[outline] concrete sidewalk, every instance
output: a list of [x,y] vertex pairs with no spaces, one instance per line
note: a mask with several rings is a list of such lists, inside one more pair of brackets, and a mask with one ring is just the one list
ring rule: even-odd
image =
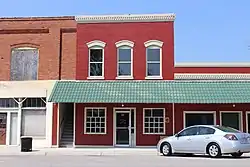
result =
[[74,155],[96,156],[113,155],[158,155],[156,148],[40,148],[38,149],[34,148],[32,152],[22,152],[20,151],[20,147],[0,147],[0,156],[27,155],[42,155],[46,156],[59,155],[65,155],[69,156]]

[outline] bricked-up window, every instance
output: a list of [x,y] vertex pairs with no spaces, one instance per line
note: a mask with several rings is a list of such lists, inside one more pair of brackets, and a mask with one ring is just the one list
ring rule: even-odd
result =
[[144,127],[143,133],[146,134],[164,134],[165,132],[165,127],[164,123],[165,117],[165,109],[159,108],[149,108],[151,109],[145,108],[144,111],[144,117],[143,121]]
[[39,54],[38,49],[34,48],[17,48],[12,50],[11,55],[10,80],[14,81],[31,80],[37,80],[38,78],[38,68]]
[[155,40],[151,40],[144,43],[144,44],[146,48],[146,77],[151,78],[158,77],[162,77],[162,48],[163,42]]
[[85,130],[85,134],[106,134],[106,108],[85,108],[85,124],[84,128]]

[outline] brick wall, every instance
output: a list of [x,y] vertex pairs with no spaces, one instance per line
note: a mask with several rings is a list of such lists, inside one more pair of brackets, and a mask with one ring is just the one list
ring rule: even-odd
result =
[[76,25],[74,17],[53,17],[41,18],[0,18],[0,75],[0,80],[10,80],[10,67],[11,49],[17,47],[35,47],[39,49],[39,65],[38,76],[39,80],[46,80],[69,79],[75,79],[75,71],[76,45],[75,43]]

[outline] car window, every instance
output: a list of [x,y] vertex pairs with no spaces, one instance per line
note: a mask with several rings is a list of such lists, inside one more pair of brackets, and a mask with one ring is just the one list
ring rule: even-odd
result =
[[216,131],[212,128],[206,127],[199,127],[199,135],[205,135],[214,134],[215,132]]
[[240,133],[241,131],[235,129],[230,127],[222,126],[213,126],[216,128],[224,132],[236,133]]
[[198,128],[196,127],[192,127],[187,129],[186,129],[182,131],[182,132],[177,135],[179,136],[188,136],[197,135],[198,133]]

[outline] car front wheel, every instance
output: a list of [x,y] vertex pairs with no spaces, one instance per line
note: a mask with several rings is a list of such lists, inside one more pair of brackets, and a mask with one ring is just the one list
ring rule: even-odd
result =
[[166,142],[164,142],[163,144],[162,142],[161,149],[161,153],[165,156],[170,156],[172,153],[172,149],[170,144]]

